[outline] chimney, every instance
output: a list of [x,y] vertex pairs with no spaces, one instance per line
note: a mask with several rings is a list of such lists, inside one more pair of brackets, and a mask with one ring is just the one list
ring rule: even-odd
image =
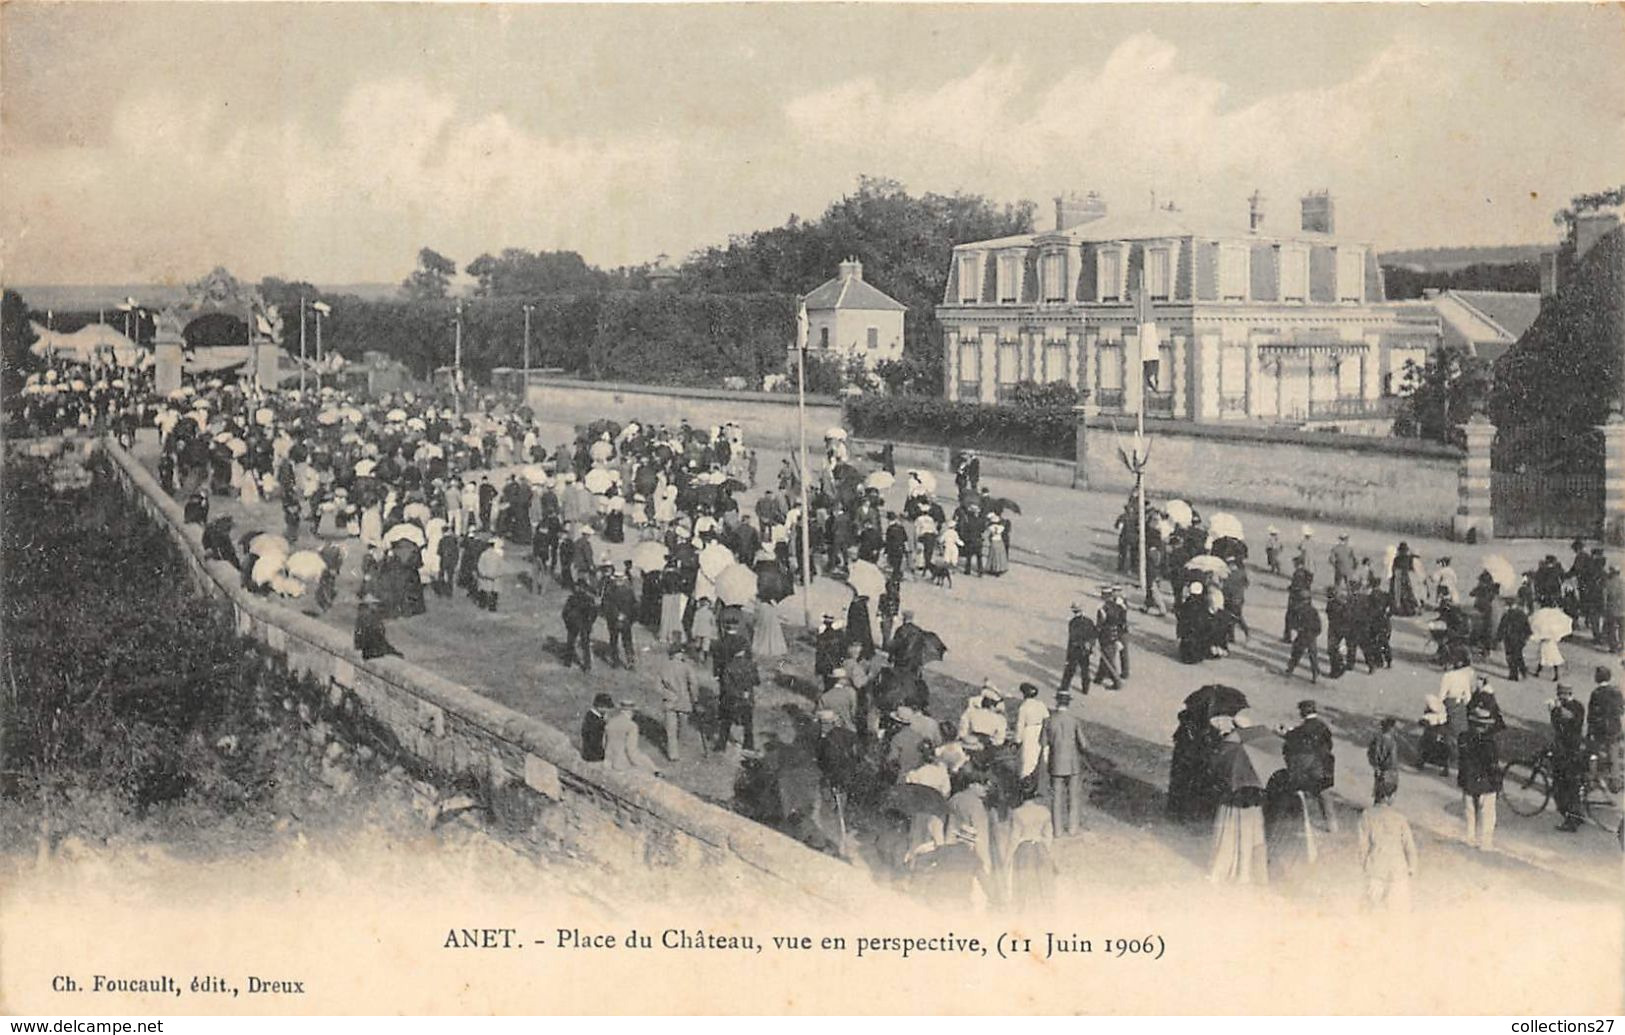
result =
[[1249,205],[1249,227],[1251,232],[1257,233],[1262,230],[1264,224],[1263,195],[1256,189],[1248,199]]
[[844,279],[855,279],[861,281],[863,277],[863,269],[861,261],[854,257],[850,257],[839,264],[839,278]]
[[1333,199],[1328,191],[1320,190],[1305,195],[1302,199],[1302,217],[1301,228],[1303,232],[1330,234],[1335,232],[1335,208]]
[[1107,210],[1105,202],[1097,192],[1091,191],[1081,196],[1074,192],[1055,196],[1056,231],[1066,230],[1103,217]]
[[1612,212],[1588,212],[1578,215],[1575,221],[1575,261],[1579,262],[1601,238],[1619,226],[1620,221],[1619,214]]
[[1558,286],[1558,254],[1554,251],[1541,253],[1539,262],[1540,274],[1540,293],[1543,299],[1555,296]]

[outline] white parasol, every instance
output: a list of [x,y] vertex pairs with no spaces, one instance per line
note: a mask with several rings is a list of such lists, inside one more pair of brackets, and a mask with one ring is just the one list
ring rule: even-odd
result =
[[368,477],[372,475],[376,468],[377,462],[371,459],[364,459],[356,462],[354,472],[357,477]]
[[413,502],[405,506],[402,513],[404,520],[424,526],[432,519],[432,512],[428,506],[421,502]]
[[421,548],[427,547],[427,538],[423,530],[417,525],[405,522],[392,526],[384,535],[383,544],[388,545],[400,540],[409,540]]
[[405,410],[400,408],[393,408],[386,413],[386,420],[390,422],[404,422],[407,418],[407,414]]
[[859,595],[867,596],[873,599],[877,598],[883,593],[885,586],[885,578],[878,566],[871,562],[859,560],[853,563],[846,580]]
[[877,470],[869,475],[864,482],[865,487],[882,491],[889,490],[896,480],[892,474],[883,470]]
[[735,563],[721,572],[716,578],[716,597],[727,605],[743,606],[756,598],[758,585],[756,572],[742,564]]
[[549,477],[545,469],[540,465],[533,464],[522,468],[522,477],[532,485],[544,485],[548,483]]
[[295,599],[302,597],[305,591],[305,585],[300,579],[284,575],[276,575],[269,582],[270,587],[280,595],[286,598]]
[[1530,618],[1530,626],[1533,636],[1538,640],[1546,640],[1559,641],[1573,633],[1573,621],[1567,613],[1560,608],[1548,607],[1537,610]]
[[726,546],[716,542],[712,542],[699,552],[698,558],[701,570],[708,578],[714,580],[731,565],[737,562],[733,554]]
[[827,429],[824,434],[825,441],[832,440],[845,440],[848,436],[848,432],[843,427],[836,426]]
[[1196,571],[1223,577],[1229,573],[1228,564],[1222,559],[1209,553],[1193,557],[1185,566],[1186,571]]
[[1165,505],[1164,510],[1177,527],[1188,527],[1192,522],[1194,515],[1191,506],[1185,501],[1178,499],[1172,499]]
[[614,480],[609,470],[605,468],[595,468],[588,471],[584,477],[583,484],[588,491],[597,494],[605,493],[614,485]]
[[935,474],[929,471],[917,470],[909,470],[907,474],[909,481],[909,496],[935,494],[937,487],[937,480]]
[[1228,513],[1221,512],[1212,516],[1208,523],[1208,527],[1212,536],[1218,538],[1233,538],[1239,540],[1244,540],[1245,536],[1242,524],[1236,517]]
[[588,451],[591,459],[598,462],[606,461],[614,454],[613,446],[608,441],[601,440],[593,442]]
[[264,427],[269,427],[275,422],[275,411],[269,407],[261,407],[256,411],[255,416],[256,423]]
[[266,532],[255,536],[250,542],[248,550],[262,558],[271,557],[286,558],[291,550],[288,541],[282,536],[274,533]]
[[631,557],[634,567],[641,571],[652,571],[662,569],[666,562],[668,553],[666,547],[660,542],[651,540],[638,543],[634,548]]
[[292,554],[286,559],[285,568],[289,575],[302,579],[313,580],[318,579],[326,572],[326,564],[317,552],[309,550],[303,550]]
[[285,555],[281,554],[274,554],[266,556],[261,556],[256,560],[251,572],[252,581],[257,585],[264,586],[269,586],[276,577],[281,576]]
[[1517,588],[1519,581],[1517,574],[1511,563],[1504,557],[1500,555],[1489,555],[1483,559],[1483,570],[1490,575],[1498,585],[1502,594],[1510,596]]

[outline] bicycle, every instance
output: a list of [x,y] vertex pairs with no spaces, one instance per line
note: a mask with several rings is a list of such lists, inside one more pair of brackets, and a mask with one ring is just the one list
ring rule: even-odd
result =
[[[1513,814],[1523,817],[1532,817],[1544,811],[1551,799],[1556,764],[1553,750],[1549,746],[1530,758],[1511,761],[1503,768],[1503,781],[1499,796]],[[1619,793],[1610,789],[1597,752],[1590,751],[1581,783],[1580,801],[1582,818],[1604,830],[1615,833],[1625,849],[1625,826]]]

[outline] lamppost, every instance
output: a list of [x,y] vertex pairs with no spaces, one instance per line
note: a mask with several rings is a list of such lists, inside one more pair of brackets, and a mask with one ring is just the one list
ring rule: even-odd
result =
[[812,628],[810,601],[810,522],[807,483],[809,476],[806,437],[805,391],[805,357],[809,334],[809,320],[804,297],[798,299],[796,346],[798,372],[797,384],[798,396],[798,429],[800,472],[799,485],[800,497],[801,555],[802,599],[805,627]]
[[528,395],[528,388],[530,376],[530,355],[531,321],[534,304],[527,303],[523,305],[524,319],[523,366],[523,386],[520,393],[521,405],[523,405]]
[[307,364],[306,341],[306,322],[305,318],[306,300],[302,294],[299,300],[300,324],[300,392],[302,397],[306,388],[306,368]]
[[331,306],[319,300],[311,303],[310,307],[316,314],[316,348],[315,352],[316,380],[316,387],[319,394],[322,387],[322,375],[324,359],[322,343],[322,335],[323,317],[331,314]]

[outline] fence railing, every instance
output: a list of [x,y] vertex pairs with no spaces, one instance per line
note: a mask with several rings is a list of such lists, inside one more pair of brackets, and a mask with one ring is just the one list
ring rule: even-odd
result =
[[1125,390],[1118,388],[1100,388],[1095,391],[1095,399],[1102,410],[1121,410],[1124,405]]
[[1307,415],[1310,419],[1337,418],[1372,418],[1393,416],[1397,410],[1398,398],[1391,396],[1369,399],[1356,397],[1325,400],[1309,400],[1307,407]]

